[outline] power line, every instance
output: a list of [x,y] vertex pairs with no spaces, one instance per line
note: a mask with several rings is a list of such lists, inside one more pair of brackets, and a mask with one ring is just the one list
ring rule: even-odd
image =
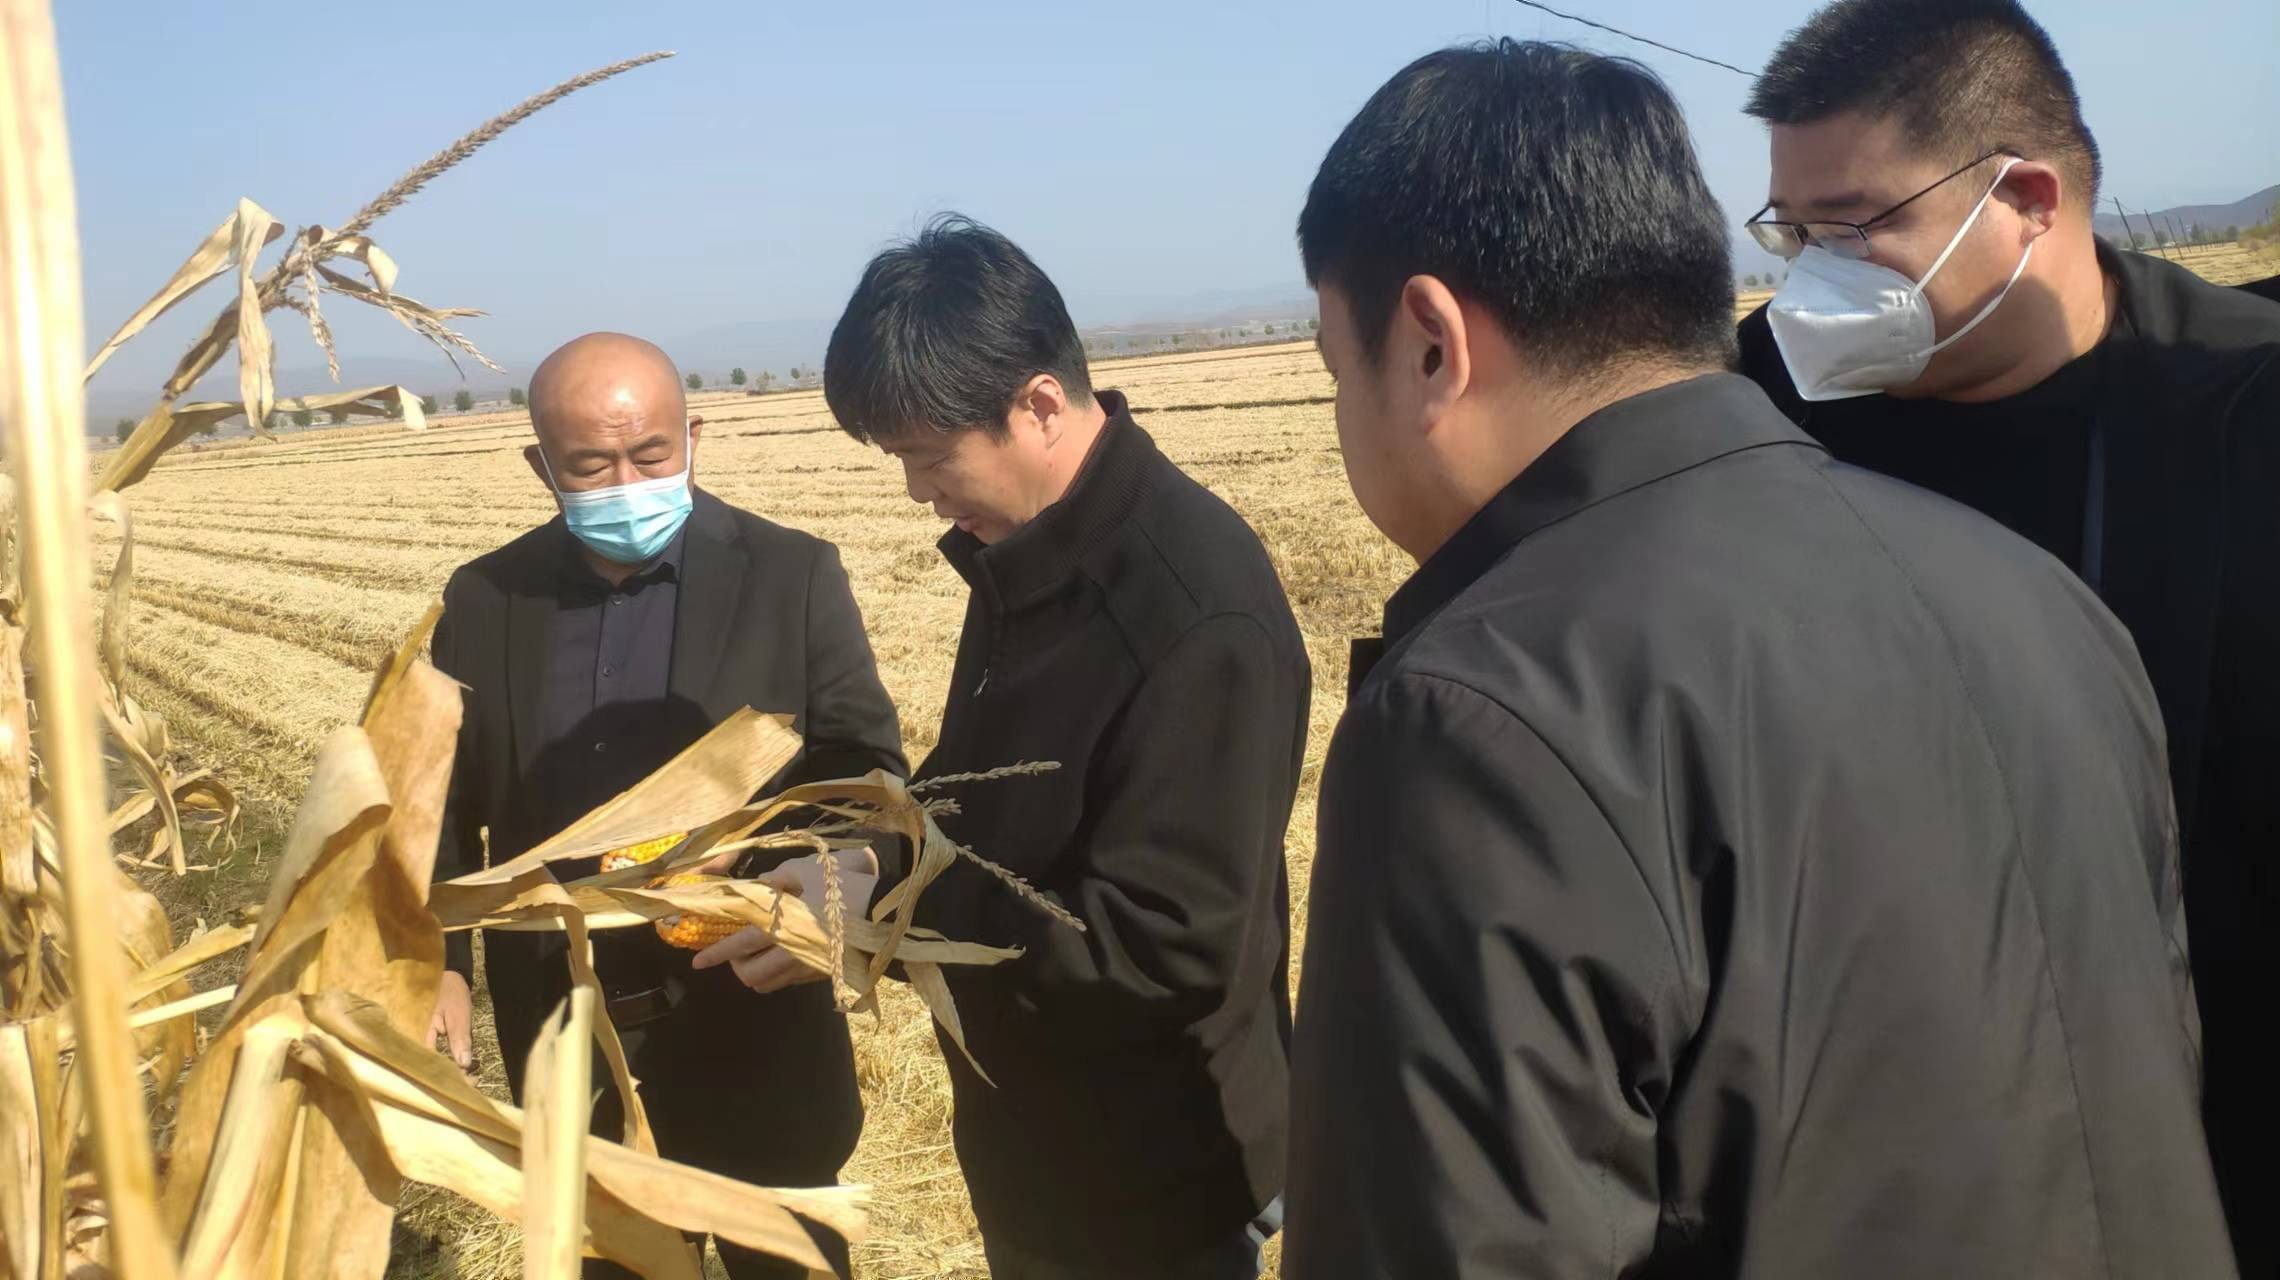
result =
[[1753,80],[1758,78],[1757,74],[1723,61],[1701,55],[1583,17],[1558,10],[1534,0],[1514,0],[1519,4],[1551,15],[1706,64],[1728,70]]

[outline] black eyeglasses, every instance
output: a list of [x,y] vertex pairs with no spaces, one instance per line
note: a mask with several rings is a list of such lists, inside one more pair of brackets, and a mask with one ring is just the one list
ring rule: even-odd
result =
[[2006,153],[2001,147],[1986,153],[1862,223],[1832,221],[1792,222],[1766,219],[1765,215],[1772,207],[1769,203],[1744,225],[1761,247],[1784,260],[1794,260],[1808,245],[1817,245],[1840,257],[1858,260],[1869,256],[1868,230],[1898,213],[1903,208],[1990,159]]

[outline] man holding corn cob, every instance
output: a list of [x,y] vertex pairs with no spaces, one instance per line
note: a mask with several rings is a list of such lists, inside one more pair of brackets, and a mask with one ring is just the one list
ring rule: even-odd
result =
[[972,589],[939,740],[917,777],[947,777],[1033,760],[1059,763],[1045,775],[942,791],[963,807],[940,817],[944,832],[1018,873],[1087,928],[1073,929],[964,862],[927,890],[916,921],[957,938],[1024,948],[1018,961],[948,976],[981,1078],[958,1051],[945,1050],[956,1092],[955,1142],[997,1280],[1250,1280],[1280,1212],[1287,1091],[1287,892],[1282,843],[1305,744],[1310,678],[1302,640],[1263,546],[1238,516],[1159,453],[1118,392],[1092,390],[1081,343],[1053,283],[1009,240],[953,217],[870,263],[827,349],[825,395],[843,428],[900,460],[911,495],[954,525],[939,545]]
[[[592,334],[569,343],[538,367],[529,390],[536,441],[525,452],[560,516],[453,574],[434,642],[435,664],[469,688],[436,874],[442,880],[479,867],[486,843],[494,864],[524,851],[645,776],[743,706],[794,714],[804,753],[763,791],[810,780],[906,770],[895,713],[881,685],[848,582],[831,545],[733,508],[692,486],[697,425],[687,414],[679,372],[657,347],[621,334]],[[828,1185],[853,1149],[862,1119],[845,1022],[819,987],[759,995],[726,969],[699,969],[648,928],[596,933],[594,963],[663,1155],[754,1184]],[[524,1059],[542,1021],[568,990],[563,934],[496,932],[485,935],[485,964],[508,1083],[519,1090]],[[471,939],[451,934],[436,1030],[462,1068],[471,1065]],[[803,1275],[800,1269],[718,1241],[736,1280]],[[605,1084],[595,1130],[614,1131],[622,1105]],[[611,1264],[588,1261],[588,1276],[625,1275]],[[557,864],[565,880],[595,868]],[[662,849],[632,849],[615,856],[641,859]],[[793,1100],[778,1108],[754,1104],[766,1096]]]

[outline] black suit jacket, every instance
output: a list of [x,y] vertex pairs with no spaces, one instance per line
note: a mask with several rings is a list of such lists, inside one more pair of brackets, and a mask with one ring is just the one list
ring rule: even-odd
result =
[[1428,562],[1387,607],[1389,647],[1349,703],[1328,753],[1295,1033],[1288,1277],[2227,1277],[2233,1274],[2196,1113],[2194,1046],[2159,713],[2126,633],[2063,565],[1961,505],[1832,461],[1742,379],[1720,374],[1631,397],[1577,424]]
[[[742,707],[792,714],[805,749],[764,791],[808,781],[861,775],[875,768],[906,774],[895,711],[878,678],[861,617],[833,546],[808,534],[780,527],[699,491],[686,530],[667,706],[656,729],[667,757]],[[563,528],[558,518],[455,571],[445,591],[445,611],[432,643],[435,664],[467,686],[466,706],[435,872],[439,881],[482,866],[486,827],[492,864],[514,857],[552,834],[537,817],[550,772],[540,744],[543,682]],[[765,1090],[773,1077],[837,1080],[848,1049],[845,1026],[819,985],[761,997],[743,989],[726,968],[688,974],[684,998],[723,1018],[723,1033],[743,1033],[769,1048],[754,1064],[751,1087]],[[486,971],[508,1075],[515,1080],[542,1018],[568,990],[564,934],[501,931],[486,936]],[[473,972],[470,935],[451,935],[447,963],[465,976]],[[610,798],[598,794],[576,809],[581,812]]]
[[[2205,1045],[2204,1118],[2244,1275],[2280,1276],[2280,1220],[2266,1208],[2280,1183],[2269,1154],[2280,1140],[2280,1094],[2271,1087],[2264,1041],[2271,978],[2280,966],[2280,609],[2280,310],[2250,291],[2211,285],[2177,263],[2099,245],[2100,264],[2119,286],[2119,314],[2107,343],[2106,391],[2090,415],[2105,438],[2102,569],[2096,593],[2131,632],[2161,703],[2182,835],[2185,899]],[[1808,404],[1796,396],[1761,308],[1740,325],[1744,369],[1792,419],[1841,458],[1860,462],[1853,407],[1881,399]],[[1878,467],[1903,480],[1926,481],[1887,447]]]

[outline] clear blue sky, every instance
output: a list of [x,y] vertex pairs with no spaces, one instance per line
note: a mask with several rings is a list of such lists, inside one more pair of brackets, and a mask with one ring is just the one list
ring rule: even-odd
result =
[[[580,95],[529,121],[374,229],[405,269],[398,287],[430,303],[488,307],[466,330],[499,354],[528,358],[587,328],[622,328],[667,340],[725,323],[834,317],[869,253],[939,209],[965,210],[1021,241],[1062,284],[1081,325],[1145,318],[1201,294],[1299,282],[1291,227],[1318,158],[1355,107],[1406,59],[1451,41],[1488,35],[1560,39],[1639,57],[1668,80],[1688,110],[1714,191],[1738,219],[1763,199],[1764,135],[1740,114],[1743,78],[1556,20],[1504,0],[1173,0],[1105,5],[1053,0],[966,3],[509,3],[413,0],[385,5],[67,1],[58,5],[85,254],[89,325],[98,342],[244,194],[292,225],[337,221],[402,171],[481,119],[569,74],[654,48],[681,55]],[[2134,207],[2235,199],[2280,179],[2280,5],[2271,0],[2172,0],[2156,3],[2035,2],[2077,78],[2116,193]],[[1806,1],[1567,0],[1559,5],[1751,68],[1812,6]],[[220,298],[187,308],[116,366],[128,386],[160,375]],[[342,325],[355,352],[414,353],[418,344],[386,322]],[[308,349],[287,344],[280,363],[306,363]]]

